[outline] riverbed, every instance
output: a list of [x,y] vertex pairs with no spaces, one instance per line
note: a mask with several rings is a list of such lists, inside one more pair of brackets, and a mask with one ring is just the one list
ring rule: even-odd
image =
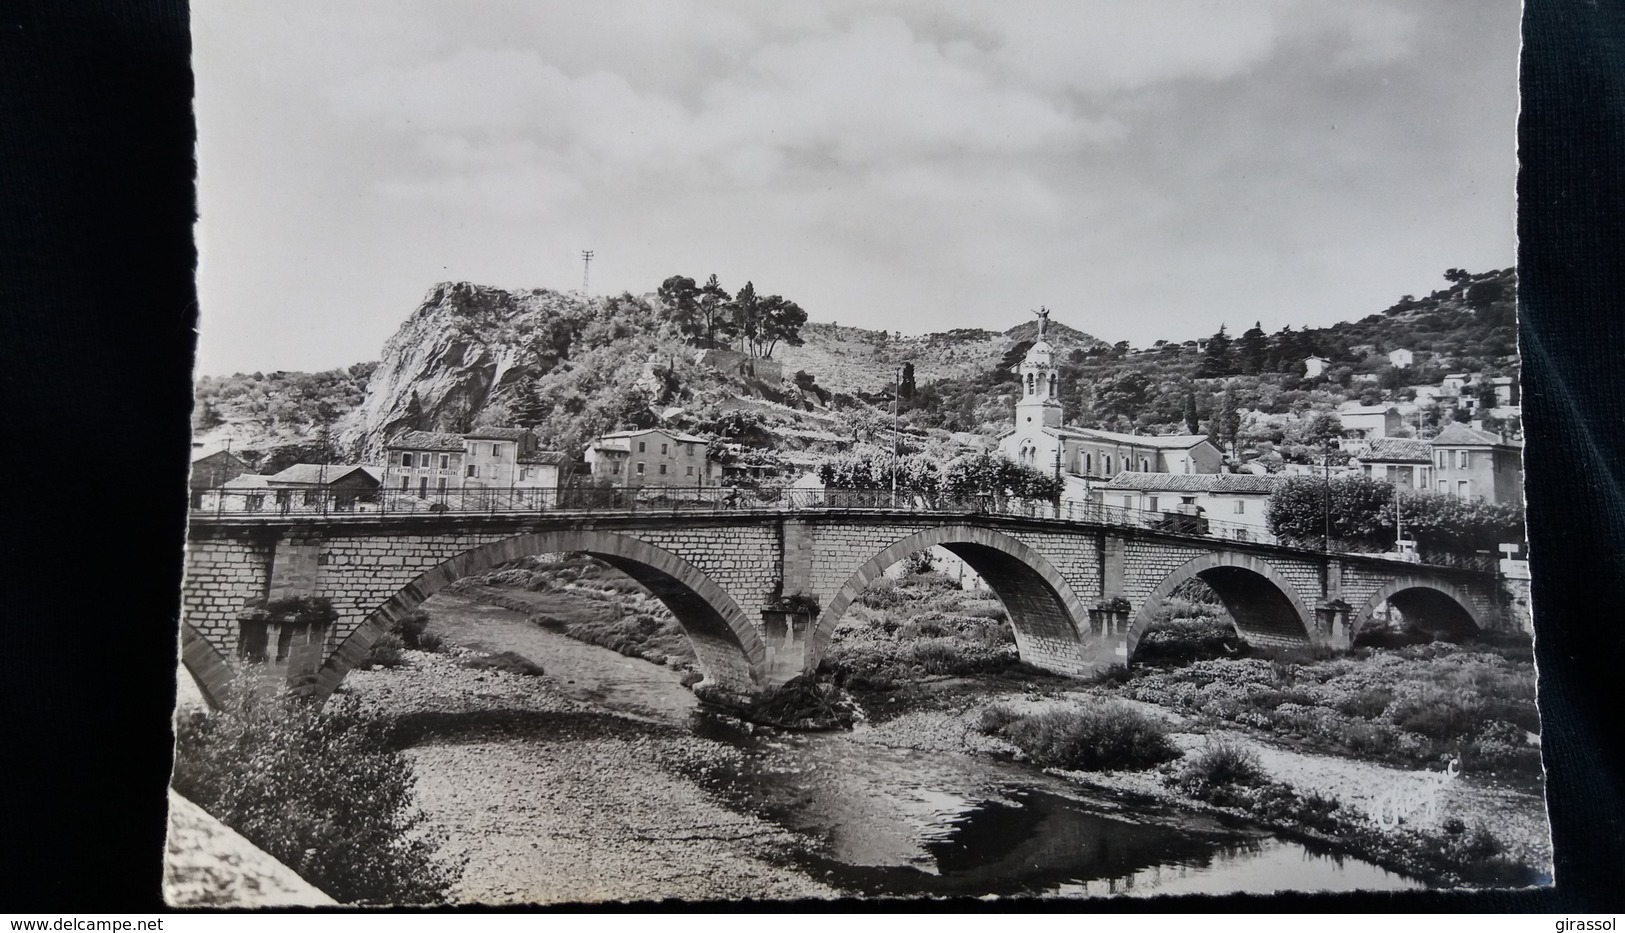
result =
[[[768,900],[906,896],[1033,897],[1337,890],[1403,890],[1421,883],[1370,864],[1277,836],[1258,826],[1069,779],[981,753],[962,709],[920,711],[841,733],[797,734],[757,729],[703,712],[674,670],[569,639],[526,622],[521,614],[444,593],[428,603],[435,629],[455,648],[436,654],[408,652],[408,668],[352,672],[343,692],[400,722],[416,772],[418,803],[446,838],[441,857],[466,864],[456,901],[493,904],[658,900]],[[514,651],[546,668],[539,677],[467,668],[460,653]]]

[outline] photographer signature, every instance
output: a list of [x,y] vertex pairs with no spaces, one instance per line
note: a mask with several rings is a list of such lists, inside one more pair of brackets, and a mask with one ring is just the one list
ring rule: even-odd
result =
[[1432,821],[1437,815],[1439,797],[1444,788],[1460,775],[1459,759],[1452,759],[1443,771],[1437,774],[1426,772],[1431,780],[1419,787],[1391,790],[1377,800],[1374,816],[1376,822],[1385,829],[1395,828],[1407,819],[1418,818],[1423,821]]

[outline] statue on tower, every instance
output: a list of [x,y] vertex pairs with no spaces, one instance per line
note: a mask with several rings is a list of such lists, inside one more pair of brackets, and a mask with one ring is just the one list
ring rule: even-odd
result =
[[1038,339],[1044,339],[1050,312],[1045,307],[1041,306],[1039,310],[1031,312],[1039,318]]

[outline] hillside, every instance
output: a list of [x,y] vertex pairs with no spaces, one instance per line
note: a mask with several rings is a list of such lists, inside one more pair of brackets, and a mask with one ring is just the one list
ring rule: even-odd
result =
[[[335,456],[377,458],[385,438],[406,427],[456,431],[483,424],[525,424],[551,446],[572,451],[600,431],[656,423],[792,452],[822,452],[887,426],[893,384],[903,363],[914,363],[915,390],[900,401],[904,428],[916,432],[996,434],[1009,420],[1017,384],[1009,369],[1037,333],[1034,319],[1002,332],[969,328],[908,338],[858,327],[811,323],[802,326],[803,346],[778,345],[784,380],[769,382],[705,364],[653,296],[590,297],[541,289],[510,291],[465,283],[437,284],[383,347],[380,361],[323,373],[275,373],[199,378],[196,428],[202,438],[263,454],[281,447],[280,461],[320,455],[308,445],[326,432]],[[1255,328],[1135,350],[1052,322],[1067,420],[1076,425],[1145,432],[1186,431],[1194,415],[1198,431],[1210,431],[1227,390],[1236,406],[1289,420],[1351,400],[1406,402],[1411,386],[1435,384],[1448,371],[1516,374],[1516,277],[1510,269],[1474,274],[1450,269],[1446,286],[1423,298],[1405,296],[1389,308],[1354,322],[1267,334]],[[1304,379],[1302,359],[1313,353],[1332,361],[1324,377]],[[1409,369],[1392,367],[1386,354],[1397,347],[1414,351],[1417,360]],[[1261,437],[1279,441],[1287,433],[1277,424]]]

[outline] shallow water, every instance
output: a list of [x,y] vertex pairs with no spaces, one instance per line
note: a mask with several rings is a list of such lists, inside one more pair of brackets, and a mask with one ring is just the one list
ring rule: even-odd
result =
[[426,606],[450,641],[483,650],[517,652],[542,665],[563,691],[628,716],[680,725],[737,746],[744,758],[708,784],[732,806],[748,809],[814,841],[808,852],[793,857],[803,872],[842,889],[869,896],[1073,896],[1341,890],[1395,890],[1421,887],[1420,883],[1359,860],[1341,857],[1276,836],[1268,830],[1159,805],[1124,805],[1023,765],[968,755],[898,749],[869,742],[863,726],[851,733],[738,732],[702,711],[674,671],[529,625],[515,612],[443,594]]

